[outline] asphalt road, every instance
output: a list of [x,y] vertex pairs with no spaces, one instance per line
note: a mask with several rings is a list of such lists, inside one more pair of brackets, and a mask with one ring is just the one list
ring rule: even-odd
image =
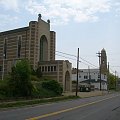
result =
[[103,96],[100,96],[88,98],[73,100],[64,102],[52,103],[53,104],[40,105],[32,107],[21,108],[5,110],[4,111],[0,111],[0,120],[120,120],[120,93],[116,93],[107,95]]

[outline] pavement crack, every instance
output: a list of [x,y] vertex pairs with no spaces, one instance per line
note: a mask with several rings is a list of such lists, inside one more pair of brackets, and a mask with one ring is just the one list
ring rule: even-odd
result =
[[117,107],[112,110],[113,111],[114,111],[120,108],[120,106]]

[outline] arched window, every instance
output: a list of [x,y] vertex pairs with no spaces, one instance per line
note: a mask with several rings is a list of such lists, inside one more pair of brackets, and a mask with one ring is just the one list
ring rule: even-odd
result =
[[40,61],[47,61],[48,59],[48,46],[47,39],[45,35],[43,35],[40,39]]

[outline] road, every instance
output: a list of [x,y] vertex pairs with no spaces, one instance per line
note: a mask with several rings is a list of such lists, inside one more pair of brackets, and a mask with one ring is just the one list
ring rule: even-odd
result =
[[120,120],[120,93],[116,93],[112,94],[109,94],[104,96],[100,96],[88,98],[79,99],[75,100],[61,102],[48,104],[44,105],[39,105],[31,107],[18,108],[14,109],[4,110],[5,111],[0,110],[0,120]]

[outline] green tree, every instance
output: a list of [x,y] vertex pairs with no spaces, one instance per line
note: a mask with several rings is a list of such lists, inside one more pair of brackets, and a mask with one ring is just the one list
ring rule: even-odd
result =
[[40,67],[36,68],[38,69],[33,69],[32,65],[31,67],[31,72],[32,78],[35,77],[33,78],[37,77],[39,80],[42,79],[42,73]]
[[115,89],[116,85],[116,82],[115,77],[111,72],[108,77],[109,83],[109,89]]
[[10,73],[10,77],[9,82],[10,90],[13,96],[23,97],[27,96],[26,97],[31,95],[32,93],[32,88],[33,88],[30,77],[31,71],[29,61],[25,59],[20,60],[22,61],[17,61],[16,65],[12,67],[12,72]]

